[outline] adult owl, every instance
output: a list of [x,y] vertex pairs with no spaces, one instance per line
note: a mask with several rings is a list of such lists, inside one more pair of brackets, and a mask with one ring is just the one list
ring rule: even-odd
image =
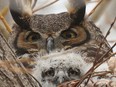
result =
[[[12,46],[17,54],[17,55],[30,58],[36,60],[37,64],[33,70],[33,74],[42,85],[42,87],[51,87],[55,87],[61,83],[64,82],[72,80],[79,79],[83,76],[92,65],[92,63],[97,59],[95,58],[99,58],[110,49],[110,47],[106,40],[102,40],[104,39],[104,37],[99,29],[90,21],[84,18],[86,6],[84,0],[76,0],[70,1],[72,0],[67,0],[68,4],[69,4],[67,10],[69,11],[56,14],[52,14],[42,15],[38,14],[32,15],[28,17],[23,17],[21,12],[17,12],[17,10],[13,10],[13,8],[10,9],[13,17],[16,23],[13,27],[13,31],[9,41]],[[103,45],[100,47],[100,43],[103,43]]]

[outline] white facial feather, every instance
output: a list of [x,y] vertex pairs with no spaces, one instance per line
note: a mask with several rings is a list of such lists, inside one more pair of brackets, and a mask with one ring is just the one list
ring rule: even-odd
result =
[[[42,85],[44,87],[48,87],[48,83],[50,86],[51,87],[56,87],[57,84],[64,82],[63,77],[66,77],[68,81],[69,80],[74,79],[78,79],[88,71],[92,65],[92,64],[89,63],[89,64],[84,61],[82,57],[78,54],[74,53],[65,53],[61,52],[61,55],[59,52],[57,56],[54,56],[58,53],[53,53],[47,56],[47,55],[42,58],[39,58],[38,62],[33,74]],[[47,78],[47,76],[43,78],[42,76],[42,72],[47,71],[52,68],[53,68],[54,70],[54,75],[52,76],[48,76]],[[80,71],[80,75],[75,76],[77,75],[75,75],[69,76],[68,70],[70,69],[71,67],[74,70],[78,69]],[[57,81],[54,80],[57,80],[53,78],[58,77]],[[41,81],[44,79],[46,81]]]

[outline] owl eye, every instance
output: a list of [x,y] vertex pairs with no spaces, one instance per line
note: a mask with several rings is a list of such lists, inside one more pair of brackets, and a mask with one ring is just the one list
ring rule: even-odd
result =
[[26,37],[25,36],[26,41],[33,42],[38,41],[41,37],[39,33],[33,32],[27,32]]
[[[62,40],[62,44],[65,46],[66,46],[70,47],[68,48],[78,46],[83,44],[88,41],[89,41],[90,37],[90,35],[88,31],[85,29],[87,28],[85,28],[81,26],[82,27],[77,26],[75,27],[73,27],[64,31],[61,32],[61,36],[65,39]],[[67,47],[66,49],[68,49]]]
[[61,37],[65,38],[63,39],[68,39],[77,37],[77,35],[74,31],[70,30],[66,30],[62,32],[61,33]]
[[69,76],[79,76],[80,74],[80,70],[79,69],[75,69],[75,70],[71,68],[69,68],[68,73]]

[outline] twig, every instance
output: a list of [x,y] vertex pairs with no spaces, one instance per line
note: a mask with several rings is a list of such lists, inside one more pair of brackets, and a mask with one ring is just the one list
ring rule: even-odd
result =
[[[8,47],[9,47],[11,55],[12,55],[15,62],[21,67],[22,67],[23,71],[27,72],[26,71],[26,70],[22,63],[21,63],[18,61],[16,59],[17,56],[16,55],[12,49],[7,41],[1,33],[0,35],[3,39]],[[29,82],[32,86],[32,87],[34,86],[31,84],[31,81],[28,74],[25,74],[25,75],[27,78]],[[23,86],[22,85],[22,87],[23,87]]]
[[8,6],[5,6],[0,12],[3,17],[5,17],[7,15],[8,11]]
[[29,73],[28,73],[39,85],[41,87],[42,87],[42,86],[38,80],[32,75]]
[[5,56],[5,51],[1,45],[0,47],[1,51],[2,49],[3,55],[1,60],[3,60],[3,59]]
[[[20,59],[15,59],[19,62],[35,62],[30,58],[26,59],[24,58]],[[9,61],[5,60],[0,60],[0,67],[3,63],[7,63]],[[16,64],[16,62],[12,60],[9,60],[10,63],[15,64]],[[4,59],[4,58],[3,57],[3,59]]]
[[45,8],[57,2],[58,1],[60,0],[56,0],[46,5],[41,7],[34,10],[33,13],[37,12],[37,11]]
[[95,7],[88,15],[87,17],[91,16],[99,5],[104,1],[102,0],[95,6]]
[[[13,72],[11,73],[13,73],[15,77],[16,77],[18,78],[14,78],[18,80],[19,84],[23,87],[24,87],[23,83],[21,79],[18,74],[17,74]],[[6,66],[8,63],[9,67],[8,65],[9,68],[7,69],[13,69],[13,67],[10,63],[8,58],[5,57],[5,58],[8,62],[7,61]],[[9,45],[6,40],[2,34],[1,32],[0,35],[6,43],[8,45]]]
[[92,77],[100,76],[104,76],[110,73],[113,73],[110,71],[100,71],[102,72],[97,72],[91,73],[94,75]]
[[[104,56],[97,59],[97,56],[100,51],[101,48],[104,43],[104,42],[109,34],[116,20],[116,16],[110,27],[104,38],[102,40],[100,44],[99,48],[96,53],[95,58],[95,62],[94,60],[93,66],[91,70],[95,71],[94,70],[94,68],[97,63],[101,62],[104,57]],[[91,74],[88,78],[87,82],[88,84],[90,77],[91,79]],[[109,53],[108,51],[105,55]]]
[[[108,35],[109,35],[112,28],[116,20],[116,16],[115,18],[111,25],[104,38],[102,41],[102,43],[101,43],[98,51],[99,53],[101,46],[102,48],[103,43],[106,39]],[[96,63],[101,61],[103,59],[100,59],[95,61]],[[97,54],[98,54],[98,53],[97,52]]]
[[[92,74],[92,72],[104,62],[108,60],[110,57],[116,55],[114,54],[113,54],[107,58],[105,58],[107,59],[103,61],[98,64],[94,65],[95,66],[91,68],[80,80],[77,86],[75,87],[79,87],[82,82],[90,75]],[[109,52],[116,46],[116,42],[111,48],[111,49],[108,50],[100,59],[106,56],[108,52]]]
[[38,0],[34,0],[34,2],[32,6],[32,8],[33,10],[36,5],[37,1]]
[[13,80],[12,82],[11,78],[8,77],[4,72],[0,70],[0,71],[3,75],[0,76],[5,76],[6,80],[7,78],[13,85]]
[[109,43],[116,43],[116,40],[108,40]]
[[108,35],[109,35],[112,28],[115,23],[116,19],[116,16],[110,27],[105,37],[106,39]]
[[4,17],[3,17],[1,13],[0,14],[0,18],[8,31],[10,34],[12,31],[12,30],[7,22]]
[[[112,49],[116,46],[116,42],[103,56],[101,56],[97,62],[98,63],[95,63],[91,69],[91,73],[92,72],[103,63],[108,60],[111,56],[116,54],[116,53],[112,54],[110,57],[106,58],[106,60],[101,61]],[[87,82],[88,84],[89,80],[90,79],[92,74],[90,74],[90,76],[88,78]]]
[[[12,68],[8,68],[12,62],[12,61],[10,61],[8,62],[8,61],[2,61],[0,62],[0,66],[6,68],[11,71],[15,73],[24,73],[24,74],[29,74],[39,84],[40,87],[42,87],[39,81],[30,74],[31,71],[30,71],[30,69],[26,68],[26,71],[19,67],[12,66]],[[26,60],[21,60],[21,61],[26,61]],[[8,63],[7,65],[6,63]],[[20,61],[20,60],[19,60]],[[14,62],[13,62],[14,63]],[[9,64],[10,63],[10,64]]]
[[[25,67],[23,65],[20,61],[17,61],[17,58],[16,58],[17,57],[16,55],[5,38],[4,38],[4,36],[1,34],[0,35],[3,39],[5,41],[6,45],[8,46],[11,52],[10,52],[13,57],[14,60],[21,67],[24,72],[26,72],[26,70]],[[29,74],[25,73],[26,78],[26,76],[30,84],[32,85],[32,87],[34,86],[31,84],[31,81],[29,77]],[[37,81],[37,80],[36,80]],[[38,83],[38,82],[37,83]],[[23,86],[22,87],[23,87]]]
[[[115,55],[116,55],[116,53],[114,53],[111,55],[103,61],[97,64],[94,69],[98,68],[99,66],[110,58]],[[116,44],[112,45],[115,46],[116,46]]]
[[91,0],[84,0],[88,3],[94,3],[99,1],[100,0],[89,1]]

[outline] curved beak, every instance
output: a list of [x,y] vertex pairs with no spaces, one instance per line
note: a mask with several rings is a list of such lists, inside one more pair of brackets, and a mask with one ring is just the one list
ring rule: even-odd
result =
[[54,48],[54,38],[51,36],[50,35],[47,39],[46,46],[46,48],[49,54]]

